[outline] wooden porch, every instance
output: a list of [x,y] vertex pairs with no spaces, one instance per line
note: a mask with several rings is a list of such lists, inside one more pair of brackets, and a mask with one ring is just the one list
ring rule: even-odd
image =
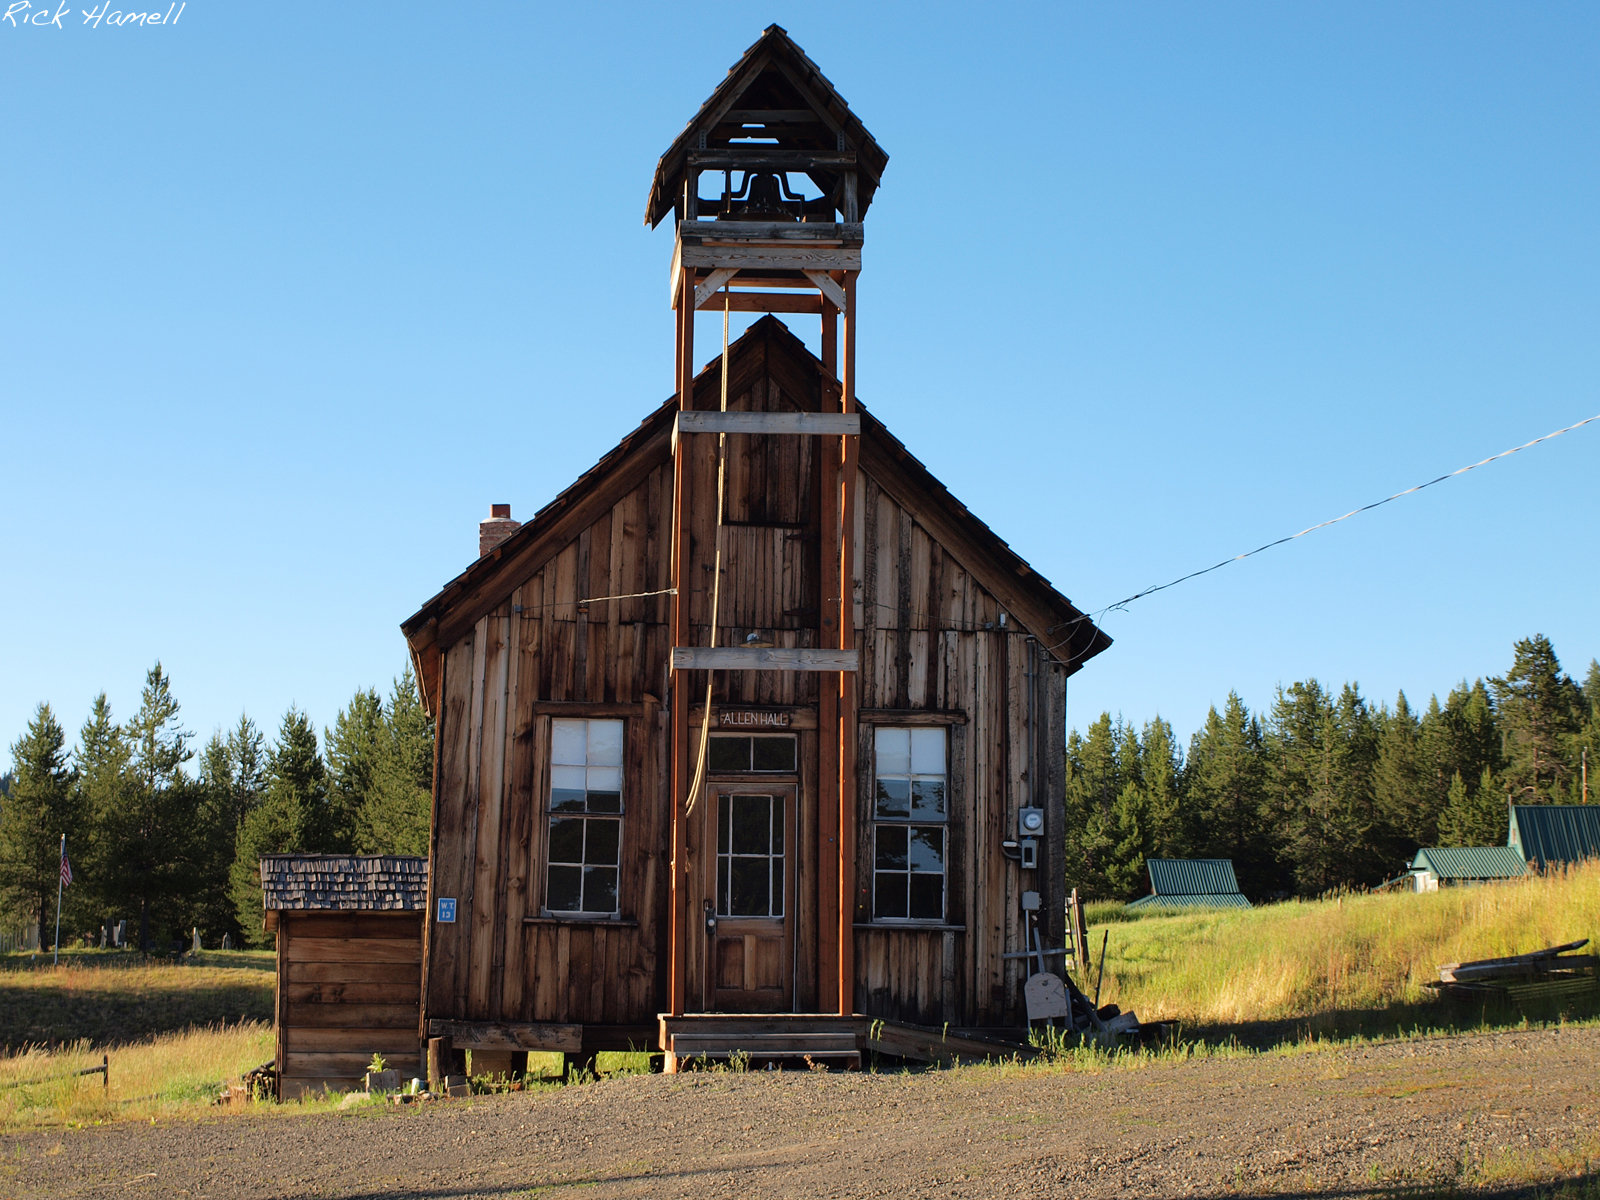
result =
[[1023,1041],[999,1036],[999,1032],[933,1028],[854,1015],[820,1014],[759,1014],[693,1013],[676,1016],[661,1014],[658,1046],[665,1053],[664,1070],[673,1074],[696,1060],[725,1060],[744,1055],[752,1065],[801,1064],[859,1069],[863,1053],[870,1052],[946,1066],[1033,1055],[1037,1051]]

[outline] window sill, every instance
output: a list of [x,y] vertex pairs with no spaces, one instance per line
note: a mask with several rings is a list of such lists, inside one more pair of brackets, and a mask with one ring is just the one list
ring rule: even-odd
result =
[[946,932],[965,933],[965,926],[930,922],[890,920],[871,922],[856,922],[852,927],[858,930],[893,931],[900,930],[922,932]]
[[522,918],[523,925],[546,926],[573,926],[631,928],[639,928],[638,919],[596,916],[590,917],[573,915],[560,917],[542,916],[526,916]]

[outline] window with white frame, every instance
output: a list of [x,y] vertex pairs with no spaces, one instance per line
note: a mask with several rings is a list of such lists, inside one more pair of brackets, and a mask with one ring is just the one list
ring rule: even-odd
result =
[[946,729],[942,728],[879,728],[875,730],[874,841],[874,872],[873,911],[875,920],[908,920],[944,922],[946,910],[948,830]]
[[623,804],[622,784],[623,720],[554,718],[551,731],[551,757],[545,907],[550,912],[605,916],[618,913],[618,882]]

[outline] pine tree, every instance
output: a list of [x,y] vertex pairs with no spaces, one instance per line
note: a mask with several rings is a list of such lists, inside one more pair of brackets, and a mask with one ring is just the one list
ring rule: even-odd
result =
[[11,746],[12,768],[6,802],[0,809],[0,893],[9,908],[37,920],[41,945],[51,937],[60,866],[60,838],[65,832],[71,840],[79,831],[80,819],[72,771],[69,766],[64,733],[48,704],[40,703],[23,736]]
[[1447,804],[1439,819],[1439,844],[1445,846],[1493,846],[1507,844],[1509,829],[1509,815],[1505,792],[1486,767],[1475,787],[1469,789],[1459,773],[1452,778]]
[[1378,728],[1377,760],[1374,773],[1374,800],[1380,822],[1390,833],[1390,844],[1382,848],[1385,862],[1413,855],[1417,848],[1434,844],[1438,817],[1444,798],[1431,789],[1422,748],[1422,725],[1402,691],[1398,695],[1394,711],[1381,711],[1375,721]]
[[394,684],[384,715],[384,725],[365,802],[356,816],[356,848],[360,853],[428,855],[429,848],[435,727],[423,708],[414,676],[409,667]]
[[1356,689],[1347,684],[1336,704],[1314,679],[1279,689],[1267,735],[1270,809],[1275,813],[1281,855],[1291,865],[1299,893],[1316,895],[1335,887],[1364,881],[1363,876],[1382,870],[1372,860],[1368,838],[1373,828],[1372,775],[1376,744],[1369,717]]
[[1069,735],[1066,750],[1066,826],[1067,888],[1075,887],[1086,897],[1109,897],[1119,894],[1109,878],[1116,865],[1116,849],[1120,841],[1114,807],[1124,783],[1119,752],[1120,726],[1114,725],[1108,713],[1103,713],[1083,738],[1075,730]]
[[77,877],[85,905],[100,911],[96,922],[132,915],[125,896],[119,891],[115,865],[116,849],[108,839],[116,814],[127,806],[128,772],[131,751],[121,729],[114,721],[106,695],[102,692],[93,701],[90,715],[81,730],[75,755],[77,768],[76,790],[89,833],[88,843],[77,862]]
[[326,771],[313,728],[305,715],[291,707],[283,719],[277,744],[270,757],[263,800],[246,816],[237,839],[230,875],[230,891],[242,933],[254,945],[270,944],[262,928],[263,913],[259,861],[266,854],[298,852],[313,853],[338,852],[332,843],[337,834],[329,812]]
[[242,825],[260,801],[265,785],[266,760],[263,736],[248,715],[241,715],[238,725],[225,736],[219,731],[209,740],[200,757],[200,780],[206,803],[207,844],[205,884],[199,905],[197,924],[214,941],[227,934],[239,941],[243,936],[232,894],[232,866]]
[[1576,774],[1569,756],[1583,725],[1583,693],[1562,670],[1550,641],[1542,633],[1515,643],[1513,666],[1507,674],[1492,681],[1506,744],[1506,764],[1503,776],[1519,804],[1558,803],[1568,799]]
[[330,843],[333,848],[345,852],[353,850],[358,839],[359,813],[368,801],[387,729],[382,704],[376,692],[370,688],[356,692],[348,706],[338,712],[333,729],[324,731],[328,780]]
[[1194,831],[1193,851],[1201,856],[1232,859],[1241,889],[1249,896],[1261,899],[1283,890],[1286,882],[1276,861],[1266,831],[1266,766],[1262,729],[1236,692],[1230,692],[1223,713],[1211,707],[1203,729],[1192,738],[1184,775],[1185,785]]
[[203,791],[182,769],[194,755],[188,744],[191,735],[178,725],[179,707],[159,662],[148,672],[140,709],[121,731],[128,754],[124,775],[110,806],[100,811],[98,860],[107,873],[106,890],[138,904],[140,950],[150,952],[152,924],[158,924],[168,936],[180,931],[203,884],[205,837]]

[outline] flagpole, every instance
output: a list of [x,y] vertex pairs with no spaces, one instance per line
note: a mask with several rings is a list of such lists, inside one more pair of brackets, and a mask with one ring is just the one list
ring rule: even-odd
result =
[[[62,904],[63,874],[58,865],[58,900],[56,921],[53,965],[59,965],[59,937],[61,910]],[[66,836],[63,832],[61,839],[61,861],[65,862],[65,848]]]

